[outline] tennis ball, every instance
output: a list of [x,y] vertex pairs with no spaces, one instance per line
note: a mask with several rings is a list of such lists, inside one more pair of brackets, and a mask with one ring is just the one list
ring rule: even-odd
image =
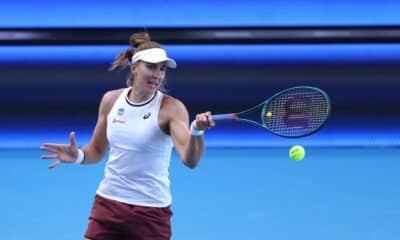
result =
[[266,116],[270,118],[271,116],[272,118],[272,111],[271,113],[270,111],[266,113]]
[[300,145],[295,145],[289,149],[289,155],[290,159],[295,161],[299,161],[303,160],[305,156],[305,152],[304,148]]

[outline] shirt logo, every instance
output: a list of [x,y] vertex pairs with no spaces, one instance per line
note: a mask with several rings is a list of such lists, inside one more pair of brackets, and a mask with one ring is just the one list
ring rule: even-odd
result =
[[122,116],[124,113],[124,108],[119,108],[117,112],[118,115]]
[[125,122],[126,121],[116,119],[115,117],[112,122],[113,123],[119,123],[124,124]]
[[143,117],[143,119],[147,119],[151,116],[151,112],[147,112]]

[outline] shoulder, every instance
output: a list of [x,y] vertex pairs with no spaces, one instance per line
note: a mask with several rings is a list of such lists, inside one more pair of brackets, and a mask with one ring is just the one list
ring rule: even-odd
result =
[[115,101],[122,93],[125,89],[126,88],[120,88],[122,89],[118,89],[107,91],[103,96],[102,102],[103,101]]
[[166,110],[171,111],[183,111],[181,110],[187,111],[186,107],[183,103],[183,102],[169,95],[165,94],[164,95],[162,102],[162,106],[161,107]]
[[185,105],[179,100],[175,98],[165,94],[162,102],[160,111],[161,115],[165,119],[170,123],[175,121],[176,120],[181,120],[185,122],[189,122],[189,113]]
[[122,93],[124,90],[124,88],[120,88],[122,89],[111,90],[106,92],[103,96],[101,102],[101,108],[103,108],[102,110],[108,113],[111,109],[114,104],[118,98]]

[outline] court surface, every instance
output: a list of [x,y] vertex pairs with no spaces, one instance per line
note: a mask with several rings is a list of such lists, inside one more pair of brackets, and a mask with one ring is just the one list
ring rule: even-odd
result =
[[[174,215],[172,219],[174,240],[265,239],[285,240],[290,239],[359,239],[368,240],[376,239],[395,240],[400,236],[400,188],[398,188],[400,163],[399,159],[400,149],[391,147],[309,146],[298,140],[290,143],[300,143],[306,146],[307,156],[303,162],[293,162],[288,157],[289,146],[259,147],[234,146],[224,147],[212,144],[207,149],[199,167],[193,170],[184,167],[174,153],[170,168]],[[2,147],[0,151],[3,173],[0,178],[2,184],[0,230],[2,238],[10,240],[31,239],[82,239],[97,185],[102,177],[105,161],[91,166],[64,165],[52,170],[47,169],[48,162],[39,158],[41,153],[37,147],[16,148]],[[215,136],[211,136],[210,142],[216,141]],[[281,138],[274,137],[277,142]]]

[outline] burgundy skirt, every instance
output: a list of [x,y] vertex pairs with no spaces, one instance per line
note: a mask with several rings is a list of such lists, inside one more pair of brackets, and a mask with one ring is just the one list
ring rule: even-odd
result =
[[172,212],[169,207],[160,208],[156,207],[148,207],[132,205],[109,199],[96,195],[89,219],[88,227],[86,232],[85,237],[94,240],[121,240],[125,239],[134,240],[169,240],[171,236],[171,228],[170,219],[172,215]]

